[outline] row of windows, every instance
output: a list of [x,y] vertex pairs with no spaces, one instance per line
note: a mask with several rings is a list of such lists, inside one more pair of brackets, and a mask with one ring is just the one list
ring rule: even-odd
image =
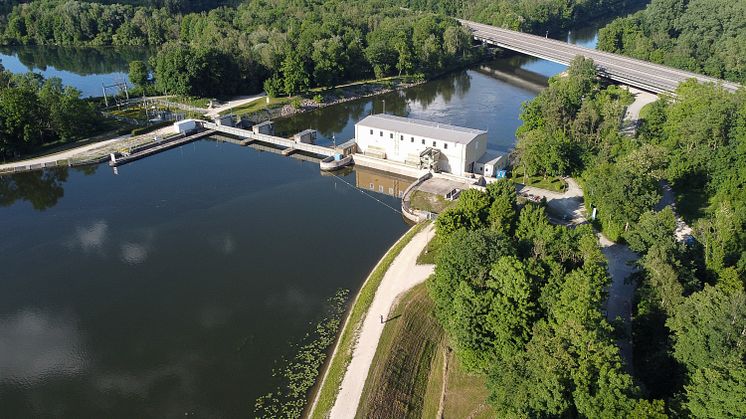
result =
[[[410,137],[410,142],[412,143],[416,142],[414,137]],[[446,149],[448,148],[448,144],[444,142],[443,144],[443,148]],[[394,139],[394,133],[389,133],[390,139]],[[421,142],[424,146],[426,144],[426,140],[421,138]],[[374,130],[370,128],[370,134],[374,136]],[[383,131],[379,131],[379,136],[383,137]],[[404,141],[404,137],[402,134],[400,137],[400,141]],[[433,141],[432,144],[433,147],[436,147],[436,141]]]

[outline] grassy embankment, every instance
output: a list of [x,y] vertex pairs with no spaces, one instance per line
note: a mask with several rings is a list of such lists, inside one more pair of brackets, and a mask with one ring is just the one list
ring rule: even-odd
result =
[[515,183],[525,184],[524,185],[548,190],[556,192],[564,192],[567,188],[567,184],[561,177],[553,176],[544,177],[540,175],[525,176],[522,168],[514,168],[512,172],[509,175],[509,179]]
[[436,417],[442,406],[444,418],[474,417],[494,417],[494,413],[485,402],[487,395],[484,378],[465,373],[448,347],[444,332],[434,316],[433,303],[428,294],[426,284],[420,284],[404,295],[398,303],[384,328],[360,402],[357,417],[405,418]]
[[334,353],[327,366],[318,390],[316,407],[311,414],[311,418],[324,418],[332,408],[337,397],[342,380],[352,358],[352,354],[360,326],[373,300],[375,294],[386,272],[396,257],[418,232],[422,230],[427,223],[420,223],[409,230],[398,242],[394,244],[378,263],[361,288],[350,310],[346,321],[340,334]]

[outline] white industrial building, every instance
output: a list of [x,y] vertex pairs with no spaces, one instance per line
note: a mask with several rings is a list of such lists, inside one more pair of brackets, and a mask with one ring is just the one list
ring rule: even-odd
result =
[[461,176],[473,173],[494,177],[497,170],[503,169],[506,159],[502,155],[486,155],[487,131],[480,130],[385,114],[377,114],[366,117],[355,125],[355,138],[359,152],[365,155],[429,169],[446,172]]

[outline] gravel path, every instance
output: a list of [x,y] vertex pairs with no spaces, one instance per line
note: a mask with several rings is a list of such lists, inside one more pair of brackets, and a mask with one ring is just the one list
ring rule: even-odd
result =
[[123,136],[108,140],[98,142],[78,147],[55,153],[42,156],[5,164],[0,164],[0,170],[16,167],[20,167],[30,165],[53,162],[59,160],[63,160],[74,157],[87,152],[93,150],[115,143],[130,136],[128,135]]
[[267,94],[261,93],[261,94],[250,96],[243,96],[236,99],[230,101],[222,105],[209,110],[205,115],[209,117],[214,117],[218,116],[221,112],[252,102],[256,100],[265,98]]
[[412,238],[395,259],[384,276],[361,327],[359,337],[353,352],[352,359],[344,376],[338,396],[330,414],[330,418],[348,419],[355,417],[369,369],[372,363],[384,325],[381,321],[381,315],[386,319],[399,295],[427,279],[433,271],[435,265],[417,265],[416,261],[418,256],[435,233],[432,223]]

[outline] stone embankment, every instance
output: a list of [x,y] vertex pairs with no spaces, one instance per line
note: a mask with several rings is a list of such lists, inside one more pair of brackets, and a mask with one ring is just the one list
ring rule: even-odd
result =
[[288,104],[278,108],[270,109],[264,109],[244,116],[254,123],[258,123],[273,119],[287,117],[338,104],[388,93],[395,91],[407,89],[423,83],[424,81],[401,83],[393,85],[380,83],[372,84],[364,84],[354,85],[347,87],[335,89],[329,92],[322,92],[318,94],[323,98],[319,102],[306,98],[300,100],[300,103],[295,106]]

